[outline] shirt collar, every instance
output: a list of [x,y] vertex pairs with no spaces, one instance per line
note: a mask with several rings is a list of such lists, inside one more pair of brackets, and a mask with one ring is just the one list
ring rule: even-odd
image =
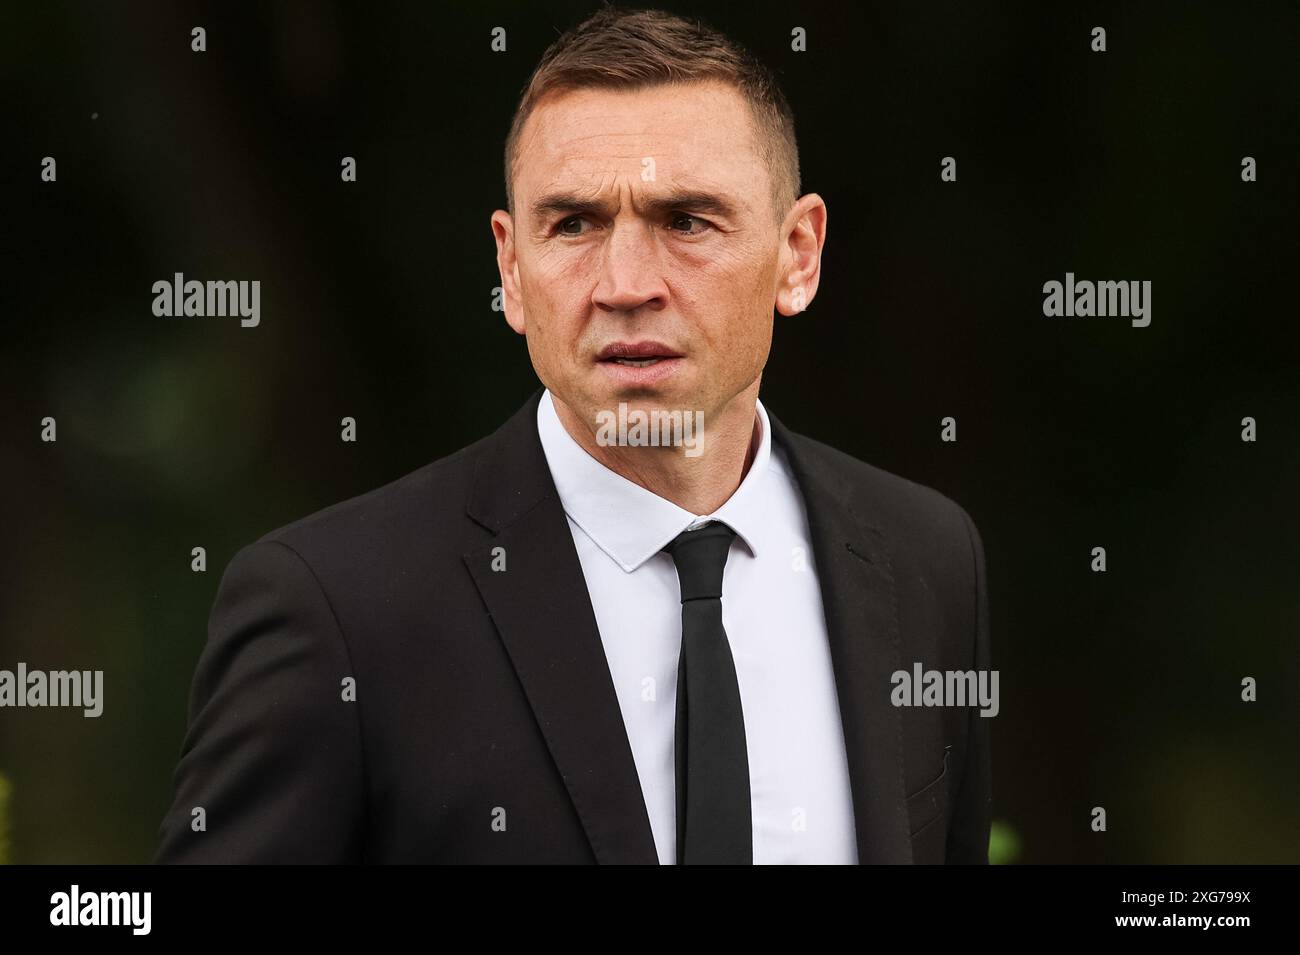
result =
[[765,517],[767,492],[770,487],[771,426],[761,401],[755,400],[761,440],[748,472],[732,496],[711,515],[696,515],[630,481],[590,456],[570,435],[558,417],[549,388],[543,392],[538,408],[538,429],[543,449],[564,511],[598,547],[628,573],[635,570],[687,528],[710,521],[720,521],[732,528],[756,557],[763,546],[769,523]]

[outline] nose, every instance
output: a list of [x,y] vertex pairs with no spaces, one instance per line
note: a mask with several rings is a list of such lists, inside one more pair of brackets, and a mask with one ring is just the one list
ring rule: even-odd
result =
[[630,221],[616,222],[602,250],[599,278],[592,294],[592,302],[596,307],[609,312],[631,312],[645,307],[656,311],[667,306],[668,290],[663,280],[659,253],[652,230],[653,226],[635,219]]

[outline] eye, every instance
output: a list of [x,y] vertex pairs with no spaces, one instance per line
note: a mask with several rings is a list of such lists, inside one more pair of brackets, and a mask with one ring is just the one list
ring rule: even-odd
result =
[[[697,235],[712,227],[706,221],[687,213],[674,213],[671,217],[671,224],[673,231],[677,231],[683,235]],[[682,224],[687,224],[685,229],[681,228]],[[692,223],[696,228],[691,228]]]
[[[581,226],[585,220],[581,215],[574,215],[560,221],[557,226],[556,231],[560,234],[573,236],[582,235]],[[577,229],[570,229],[570,226],[577,226]]]

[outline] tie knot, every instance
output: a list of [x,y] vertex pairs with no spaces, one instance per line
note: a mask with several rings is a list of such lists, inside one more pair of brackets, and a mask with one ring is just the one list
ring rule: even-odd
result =
[[674,559],[679,580],[682,602],[721,597],[723,574],[731,543],[737,533],[722,522],[713,521],[697,529],[684,531],[662,549]]

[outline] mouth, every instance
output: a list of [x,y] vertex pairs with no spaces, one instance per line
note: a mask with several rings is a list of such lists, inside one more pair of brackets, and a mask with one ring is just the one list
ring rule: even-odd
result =
[[655,388],[667,385],[680,370],[686,357],[674,348],[657,341],[644,340],[635,342],[616,342],[604,347],[596,356],[596,363],[614,386],[621,389],[640,389]]
[[635,367],[639,368],[652,366],[666,359],[657,357],[641,359],[634,359],[617,357],[605,360],[610,363],[630,367]]
[[598,353],[596,361],[636,368],[643,368],[681,358],[681,353],[657,341],[641,341],[639,342],[616,342],[606,346]]

